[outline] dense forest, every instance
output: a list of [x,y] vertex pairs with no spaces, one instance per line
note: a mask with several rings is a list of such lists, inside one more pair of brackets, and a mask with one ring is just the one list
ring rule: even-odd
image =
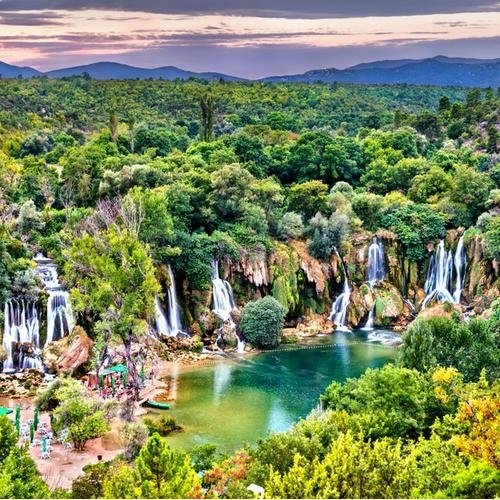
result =
[[[3,372],[44,367],[76,376],[104,369],[114,356],[127,366],[126,401],[122,409],[127,439],[123,457],[87,467],[70,492],[57,490],[52,495],[79,498],[250,498],[249,484],[263,485],[267,498],[495,497],[500,491],[499,455],[496,442],[499,429],[500,245],[499,90],[445,87],[157,81],[94,81],[85,76],[52,80],[45,77],[0,81],[0,301],[3,329]],[[299,341],[304,331],[357,328],[369,323],[404,331],[397,364],[367,371],[359,378],[331,384],[321,397],[321,407],[285,433],[275,434],[230,455],[207,444],[186,452],[171,449],[161,434],[164,427],[150,422],[147,429],[133,418],[147,364],[157,357],[173,360],[179,352],[266,349]],[[91,400],[75,379],[60,377],[37,395],[40,411],[53,411],[56,425],[67,424],[76,448],[107,431],[111,408]],[[15,428],[0,416],[0,497],[44,497],[50,494],[25,452],[15,446]],[[65,348],[86,352],[74,366],[61,368]]]

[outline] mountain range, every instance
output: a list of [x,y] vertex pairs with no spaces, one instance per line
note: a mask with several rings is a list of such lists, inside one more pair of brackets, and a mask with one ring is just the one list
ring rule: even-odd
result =
[[[416,60],[409,59],[395,60],[386,60],[360,64],[341,70],[334,68],[312,70],[301,74],[276,76],[259,79],[264,82],[303,82],[307,83],[324,82],[379,84],[413,84],[494,87],[500,86],[500,59],[449,58],[442,55],[431,58]],[[163,79],[167,80],[195,78],[210,81],[222,79],[228,81],[241,81],[246,79],[217,72],[196,72],[188,71],[172,66],[153,68],[143,68],[112,62],[101,62],[49,71],[44,73],[32,68],[10,65],[0,61],[0,77],[5,78],[46,76],[50,78],[57,78],[87,74],[94,79]]]

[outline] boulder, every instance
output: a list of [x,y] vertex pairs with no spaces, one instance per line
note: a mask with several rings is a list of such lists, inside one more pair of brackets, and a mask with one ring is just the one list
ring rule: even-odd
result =
[[384,282],[377,285],[375,292],[375,326],[390,326],[398,324],[407,323],[411,321],[413,316],[410,306],[404,301],[398,289],[393,285],[387,282]]
[[88,362],[93,344],[93,342],[88,336],[84,329],[79,326],[75,326],[71,334],[57,341],[52,342],[44,349],[42,354],[45,365],[50,372],[59,374],[62,373],[74,373],[83,365]]
[[350,299],[347,315],[347,320],[348,324],[355,328],[360,326],[366,319],[373,306],[375,298],[375,295],[368,284],[364,284],[357,288],[358,287],[353,288]]

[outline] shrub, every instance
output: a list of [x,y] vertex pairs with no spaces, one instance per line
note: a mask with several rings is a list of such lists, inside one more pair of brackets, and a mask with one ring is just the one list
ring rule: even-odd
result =
[[313,257],[323,260],[328,260],[334,250],[340,248],[349,231],[349,219],[347,215],[335,213],[331,215],[329,219],[325,218],[322,214],[318,213],[310,222],[315,231],[312,239],[309,244],[309,251]]
[[283,327],[285,311],[279,302],[272,297],[268,296],[256,301],[247,303],[243,310],[240,324],[240,328],[246,339],[254,345],[265,348],[275,347],[279,343],[281,331]]
[[143,421],[146,428],[150,436],[156,433],[160,434],[162,436],[166,436],[174,431],[178,431],[183,428],[177,424],[175,418],[168,416],[164,416],[158,419],[145,418]]
[[143,422],[131,422],[129,423],[125,423],[121,430],[120,435],[122,446],[124,450],[125,459],[131,459],[137,456],[140,450],[147,440],[149,435],[149,429]]
[[283,239],[292,238],[298,239],[303,235],[304,231],[304,226],[301,215],[295,212],[288,212],[283,215],[282,219],[278,222],[278,236]]

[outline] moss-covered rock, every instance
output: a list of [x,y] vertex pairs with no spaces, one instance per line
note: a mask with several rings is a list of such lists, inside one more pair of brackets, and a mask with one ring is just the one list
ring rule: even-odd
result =
[[405,321],[409,322],[412,318],[412,312],[410,306],[406,304],[399,290],[393,285],[387,282],[378,284],[375,290],[375,297],[374,322],[376,326],[392,326]]

